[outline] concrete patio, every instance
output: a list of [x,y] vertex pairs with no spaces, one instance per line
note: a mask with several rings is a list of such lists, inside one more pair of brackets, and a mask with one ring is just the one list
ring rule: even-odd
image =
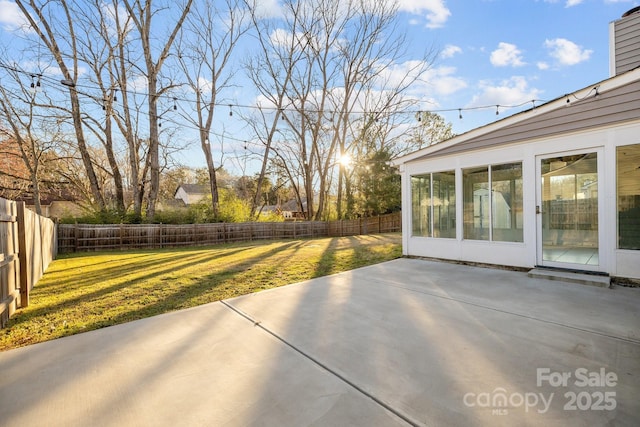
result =
[[624,288],[607,289],[527,277],[526,273],[409,259],[401,259],[357,270],[1,353],[0,358],[0,424],[7,426],[127,426],[132,425],[273,426],[514,425],[549,426],[640,426],[640,289]]

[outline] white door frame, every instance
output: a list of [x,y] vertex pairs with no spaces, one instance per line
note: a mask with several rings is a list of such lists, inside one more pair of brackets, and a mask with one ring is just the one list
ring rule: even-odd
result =
[[[536,171],[535,178],[536,200],[536,265],[546,267],[550,267],[571,270],[579,270],[599,272],[607,272],[606,260],[603,249],[603,245],[606,241],[603,231],[606,227],[603,226],[602,220],[606,218],[604,214],[604,186],[605,182],[604,167],[604,151],[603,147],[595,147],[577,150],[554,152],[535,155]],[[541,161],[548,158],[581,154],[587,154],[596,152],[597,158],[598,190],[598,253],[599,265],[578,264],[561,262],[545,261],[543,255],[543,244],[542,221],[543,217],[542,208],[543,204],[542,185],[542,178]]]

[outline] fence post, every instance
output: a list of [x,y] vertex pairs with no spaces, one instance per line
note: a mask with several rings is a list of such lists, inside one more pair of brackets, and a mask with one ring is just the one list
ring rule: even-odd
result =
[[21,307],[28,307],[29,303],[29,277],[28,273],[29,271],[28,266],[25,223],[25,202],[16,202],[17,210],[17,219],[18,241],[19,275],[20,279],[19,282],[21,299],[20,304]]
[[78,235],[79,231],[78,228],[78,224],[79,223],[75,222],[74,227],[74,252],[77,252],[78,250]]

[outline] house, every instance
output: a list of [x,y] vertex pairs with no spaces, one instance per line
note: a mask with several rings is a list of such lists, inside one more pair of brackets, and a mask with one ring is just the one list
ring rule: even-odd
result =
[[394,161],[402,176],[403,250],[405,255],[526,268],[545,267],[592,272],[623,278],[640,279],[640,7],[631,10],[610,25],[611,65],[609,78],[539,106],[409,154]]
[[293,221],[302,219],[302,220],[306,219],[307,205],[307,201],[306,197],[302,197],[302,207],[297,199],[292,199],[286,202],[282,205],[280,209],[282,213],[283,217],[286,221]]
[[207,185],[195,184],[181,184],[176,190],[174,194],[174,199],[180,200],[187,206],[197,203],[201,201],[211,194],[210,189]]
[[[68,217],[74,217],[79,216],[85,213],[85,211],[72,195],[67,193],[46,193],[41,195],[40,202],[42,216],[53,219],[58,219]],[[33,197],[21,197],[16,200],[24,201],[27,208],[35,211],[35,205]]]

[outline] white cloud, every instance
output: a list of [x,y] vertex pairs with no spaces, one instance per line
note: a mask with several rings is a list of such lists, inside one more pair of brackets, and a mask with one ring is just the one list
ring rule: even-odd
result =
[[455,76],[457,69],[454,67],[438,67],[430,69],[426,74],[425,79],[429,85],[429,89],[433,89],[438,95],[449,95],[465,88],[468,86],[465,80],[459,77]]
[[256,0],[255,3],[255,12],[258,17],[263,18],[277,18],[283,16],[283,12],[278,0]]
[[500,67],[505,66],[511,66],[516,67],[525,65],[522,59],[522,52],[518,49],[516,45],[504,42],[500,42],[497,49],[492,52],[490,58],[492,65]]
[[541,91],[534,88],[530,88],[526,79],[521,76],[514,76],[509,79],[495,84],[489,81],[482,81],[478,83],[482,90],[479,94],[475,95],[470,103],[467,107],[474,107],[490,105],[498,105],[505,106],[510,105],[514,106],[531,101],[540,97]]
[[114,38],[118,37],[119,30],[116,24],[116,16],[118,17],[119,25],[121,26],[120,31],[124,31],[124,33],[128,33],[133,27],[133,22],[127,20],[128,14],[126,8],[120,5],[116,8],[113,3],[103,3],[102,6],[106,19],[105,18],[108,33],[110,37]]
[[212,89],[213,85],[212,81],[207,79],[203,77],[199,77],[197,82],[197,86],[200,91],[209,93]]
[[443,26],[451,14],[449,10],[445,5],[444,0],[399,0],[398,4],[399,10],[416,15],[425,15],[427,22],[426,26],[429,28],[438,28]]
[[413,79],[421,78],[418,73],[428,68],[424,61],[416,60],[409,60],[402,63],[394,63],[383,69],[381,69],[377,79],[379,86],[384,87],[395,87]]
[[448,44],[445,47],[441,53],[441,57],[444,59],[446,58],[450,58],[457,54],[462,52],[461,48],[457,46]]
[[541,61],[536,64],[539,70],[545,70],[549,69],[549,64],[543,61]]
[[581,4],[584,1],[582,0],[567,0],[565,7],[567,7],[567,8]]
[[138,75],[133,79],[129,79],[127,83],[128,88],[132,91],[139,92],[146,92],[146,91],[148,87],[148,81],[145,75]]
[[24,16],[21,11],[15,3],[11,1],[5,0],[0,0],[0,24],[4,29],[8,31],[12,31],[21,28],[25,29],[30,27],[27,20]]
[[550,50],[549,54],[561,65],[575,65],[589,59],[593,51],[592,50],[584,49],[580,46],[564,38],[557,38],[552,40],[547,39],[544,45]]
[[381,70],[377,79],[377,89],[383,91],[390,88],[404,85],[412,81],[407,91],[408,95],[417,99],[423,99],[437,95],[448,95],[454,93],[467,87],[467,82],[454,74],[458,71],[455,67],[429,67],[424,61],[416,60],[411,60],[401,63],[393,64],[385,69]]
[[272,44],[278,46],[285,46],[290,45],[293,37],[292,33],[282,28],[279,28],[272,31],[273,32],[269,35]]

